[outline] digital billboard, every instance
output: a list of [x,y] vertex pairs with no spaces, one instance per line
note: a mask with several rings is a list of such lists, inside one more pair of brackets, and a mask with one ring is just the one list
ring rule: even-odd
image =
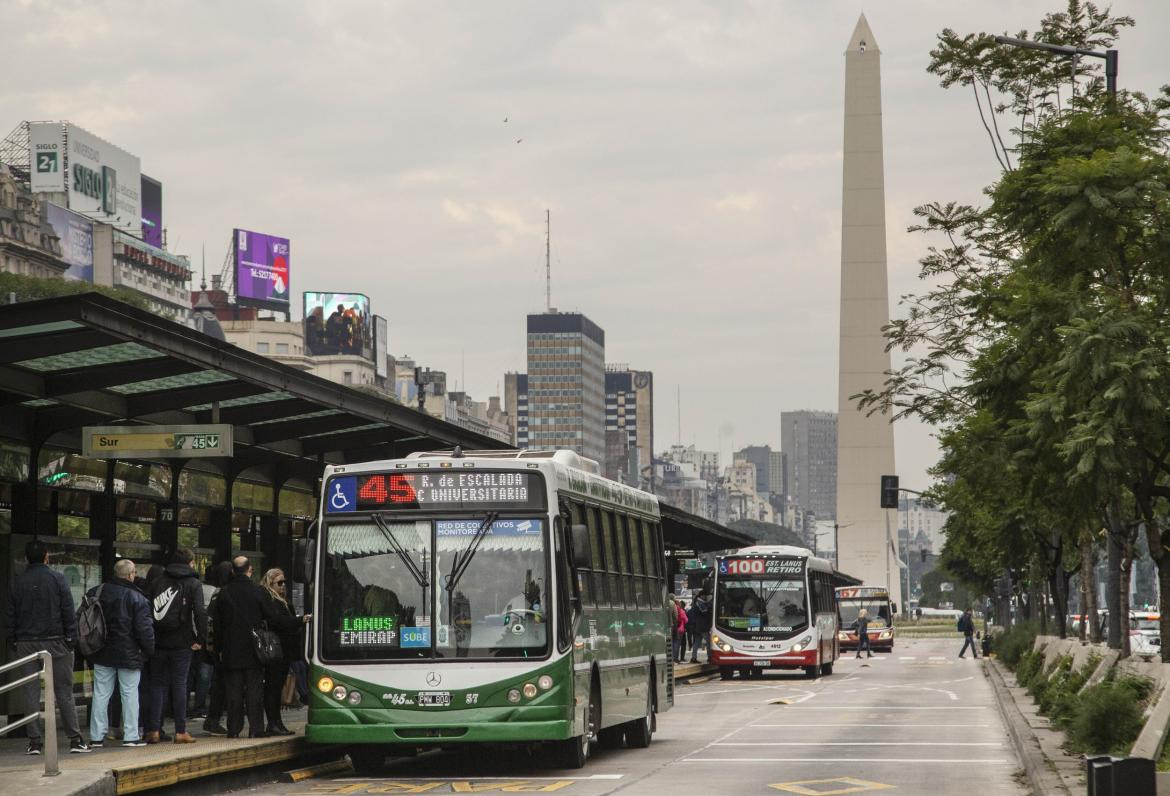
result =
[[236,228],[234,245],[236,298],[245,304],[253,304],[288,311],[290,299],[289,283],[290,271],[290,244],[288,239]]
[[74,125],[66,123],[65,128],[68,151],[69,171],[67,175],[69,209],[85,214],[106,216],[103,220],[136,235],[142,224],[140,162],[137,157]]
[[70,265],[64,275],[65,279],[80,281],[93,282],[94,260],[93,224],[86,218],[51,203],[44,203],[46,219],[60,240],[62,259]]
[[164,248],[162,217],[162,187],[160,182],[145,175],[141,175],[141,213],[142,237],[145,242],[160,248]]
[[345,293],[304,292],[305,349],[310,356],[349,354],[373,359],[372,326],[369,298],[362,293]]

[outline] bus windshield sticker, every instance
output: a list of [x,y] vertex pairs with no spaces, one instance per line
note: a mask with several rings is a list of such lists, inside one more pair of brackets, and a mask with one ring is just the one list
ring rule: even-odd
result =
[[400,634],[402,648],[429,648],[431,640],[430,626],[425,627],[402,627]]

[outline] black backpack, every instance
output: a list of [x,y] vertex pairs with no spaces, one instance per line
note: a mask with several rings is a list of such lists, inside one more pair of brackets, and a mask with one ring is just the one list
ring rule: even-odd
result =
[[104,616],[104,611],[100,603],[100,597],[104,584],[97,587],[92,594],[86,594],[77,613],[78,649],[84,657],[90,658],[104,647],[106,640],[106,624]]
[[159,579],[152,602],[152,610],[156,631],[163,633],[172,633],[183,627],[186,620],[190,613],[190,608],[186,591],[181,583],[167,576],[163,576]]

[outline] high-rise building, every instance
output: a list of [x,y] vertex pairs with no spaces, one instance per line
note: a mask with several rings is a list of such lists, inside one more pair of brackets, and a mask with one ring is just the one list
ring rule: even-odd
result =
[[808,410],[781,412],[781,446],[786,458],[787,470],[784,492],[803,510],[813,512],[818,519],[836,518],[837,472],[837,430],[838,418],[835,412]]
[[605,458],[605,407],[604,330],[582,314],[551,312],[527,315],[528,447],[539,450],[570,449],[603,465]]
[[838,568],[870,585],[887,587],[894,602],[902,605],[896,534],[890,530],[897,520],[892,509],[882,509],[877,495],[882,474],[896,475],[893,427],[887,413],[859,411],[851,397],[870,389],[881,390],[891,363],[882,329],[889,322],[884,183],[880,51],[864,15],[858,20],[845,53],[839,368],[838,407],[839,415],[837,500]]
[[505,378],[504,411],[514,418],[515,436],[513,443],[517,448],[529,448],[529,442],[528,377],[526,373],[507,372]]
[[607,365],[605,376],[605,406],[606,456],[604,470],[607,477],[640,486],[645,471],[648,479],[653,453],[653,374],[648,371],[635,371],[624,365]]
[[773,451],[769,445],[747,446],[733,454],[733,462],[743,461],[752,463],[755,467],[756,476],[755,491],[762,496],[775,497],[779,498],[783,496],[784,488],[785,454],[781,451]]

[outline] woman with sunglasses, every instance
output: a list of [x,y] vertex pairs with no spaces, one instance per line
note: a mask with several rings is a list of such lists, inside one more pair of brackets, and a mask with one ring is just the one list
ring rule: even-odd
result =
[[287,600],[286,579],[282,569],[275,568],[267,571],[261,581],[265,595],[271,602],[279,621],[274,621],[272,629],[280,638],[283,655],[282,660],[266,665],[265,672],[263,703],[267,721],[266,731],[268,735],[282,736],[293,735],[293,731],[284,726],[281,716],[281,693],[288,675],[290,662],[300,655],[298,638],[300,627],[310,619],[309,615],[297,616]]

